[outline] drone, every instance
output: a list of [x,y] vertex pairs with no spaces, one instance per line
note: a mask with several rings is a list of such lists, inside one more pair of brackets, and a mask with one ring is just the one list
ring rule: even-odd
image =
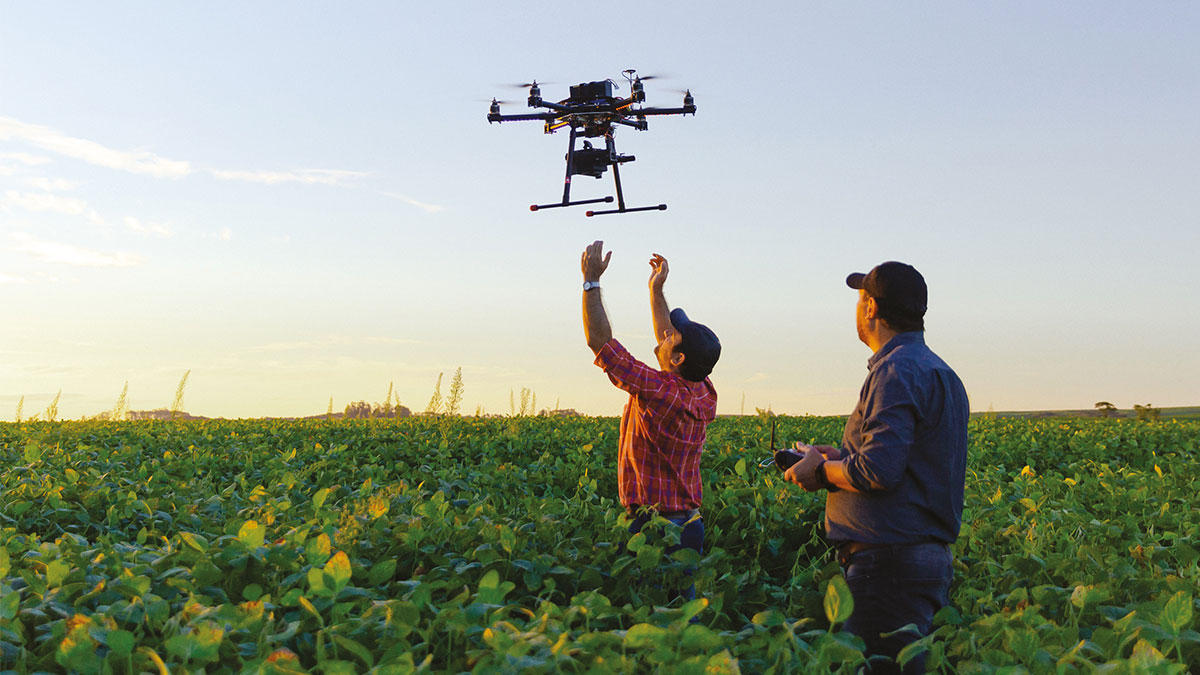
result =
[[[571,85],[569,97],[557,103],[543,100],[537,80],[517,86],[529,88],[528,107],[545,108],[548,112],[506,115],[500,113],[501,102],[493,98],[487,118],[489,122],[542,121],[547,135],[569,126],[570,135],[562,200],[556,203],[530,205],[530,211],[597,203],[613,203],[613,196],[572,201],[570,195],[572,175],[584,175],[599,179],[611,165],[613,171],[617,209],[585,212],[587,216],[667,209],[666,204],[627,208],[623,194],[619,166],[634,161],[635,156],[617,154],[613,135],[617,126],[627,126],[642,131],[648,130],[647,117],[659,115],[695,115],[696,107],[690,89],[684,92],[683,105],[678,108],[641,107],[646,98],[643,82],[655,76],[638,76],[634,69],[622,71],[630,89],[630,95],[624,99],[613,92],[619,87],[612,79]],[[604,147],[595,147],[588,138],[604,138]],[[583,136],[582,148],[576,149],[577,140]]]

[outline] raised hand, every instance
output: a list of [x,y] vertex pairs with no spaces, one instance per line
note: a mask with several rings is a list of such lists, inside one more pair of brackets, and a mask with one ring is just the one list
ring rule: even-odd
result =
[[586,248],[581,257],[581,270],[583,275],[584,281],[598,281],[606,269],[611,258],[612,252],[610,251],[605,255],[603,252],[603,241],[597,240]]
[[667,278],[669,270],[667,260],[656,252],[652,256],[649,263],[652,269],[649,281],[649,286],[651,290],[661,290]]

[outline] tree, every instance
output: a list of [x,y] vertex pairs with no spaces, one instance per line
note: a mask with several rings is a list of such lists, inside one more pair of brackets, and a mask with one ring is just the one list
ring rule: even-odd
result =
[[369,402],[362,401],[348,403],[344,410],[343,415],[343,419],[364,419],[372,417],[373,408]]
[[1095,404],[1095,407],[1099,413],[1100,417],[1105,418],[1112,417],[1117,409],[1115,405],[1107,401],[1100,401]]
[[1138,420],[1149,421],[1155,421],[1159,419],[1160,409],[1154,408],[1151,404],[1141,405],[1135,404],[1133,407]]

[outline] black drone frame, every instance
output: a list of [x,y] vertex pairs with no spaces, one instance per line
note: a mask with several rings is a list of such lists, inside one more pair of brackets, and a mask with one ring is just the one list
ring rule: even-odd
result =
[[[611,81],[585,83],[571,87],[571,97],[559,103],[542,100],[537,82],[530,84],[529,107],[546,108],[550,112],[509,115],[500,115],[498,102],[493,99],[488,118],[488,122],[529,121],[544,121],[546,133],[552,133],[565,126],[571,127],[562,200],[557,203],[530,205],[530,211],[597,203],[613,203],[613,197],[571,201],[570,194],[573,175],[586,175],[599,178],[608,167],[612,168],[616,193],[617,209],[586,211],[585,216],[658,210],[666,210],[667,204],[635,207],[626,207],[620,176],[620,165],[637,159],[632,155],[618,155],[615,145],[613,124],[627,126],[643,131],[649,128],[645,117],[660,115],[695,115],[696,107],[690,91],[685,92],[684,105],[678,108],[633,108],[634,104],[646,100],[641,78],[633,77],[633,71],[624,71],[633,91],[629,98],[613,97]],[[595,148],[585,139],[583,149],[576,150],[577,139],[581,136],[595,138],[603,136],[605,144],[604,149]]]

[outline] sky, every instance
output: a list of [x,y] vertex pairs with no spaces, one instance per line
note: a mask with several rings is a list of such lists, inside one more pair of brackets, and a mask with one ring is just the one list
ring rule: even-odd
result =
[[[407,407],[424,410],[440,375],[462,370],[465,412],[506,413],[525,388],[539,407],[618,415],[625,398],[592,362],[581,324],[579,254],[595,239],[614,252],[602,288],[616,339],[654,364],[647,282],[652,252],[668,258],[667,301],[717,332],[724,349],[713,376],[721,413],[847,414],[855,404],[871,351],[857,340],[848,274],[891,259],[912,263],[929,283],[926,342],[963,378],[974,411],[1090,408],[1102,399],[1122,407],[1200,405],[1198,278],[1191,266],[1200,241],[1199,6],[1192,3],[617,2],[605,3],[3,3],[0,42],[0,421],[43,412],[58,395],[59,417],[75,419],[113,408],[125,385],[132,409],[168,408],[186,371],[185,410],[201,416],[312,416],[357,400],[383,401],[390,384]],[[583,207],[531,212],[527,206],[560,199],[567,134],[544,135],[540,123],[487,124],[488,102],[497,96],[505,113],[528,112],[519,83],[537,79],[547,100],[565,98],[570,84],[613,78],[627,95],[623,69],[647,74],[647,105],[679,106],[684,87],[695,95],[696,116],[651,118],[647,132],[622,127],[615,136],[618,151],[638,158],[620,169],[629,205],[668,203],[666,211],[586,218]],[[575,199],[613,195],[611,174],[574,180]]]

